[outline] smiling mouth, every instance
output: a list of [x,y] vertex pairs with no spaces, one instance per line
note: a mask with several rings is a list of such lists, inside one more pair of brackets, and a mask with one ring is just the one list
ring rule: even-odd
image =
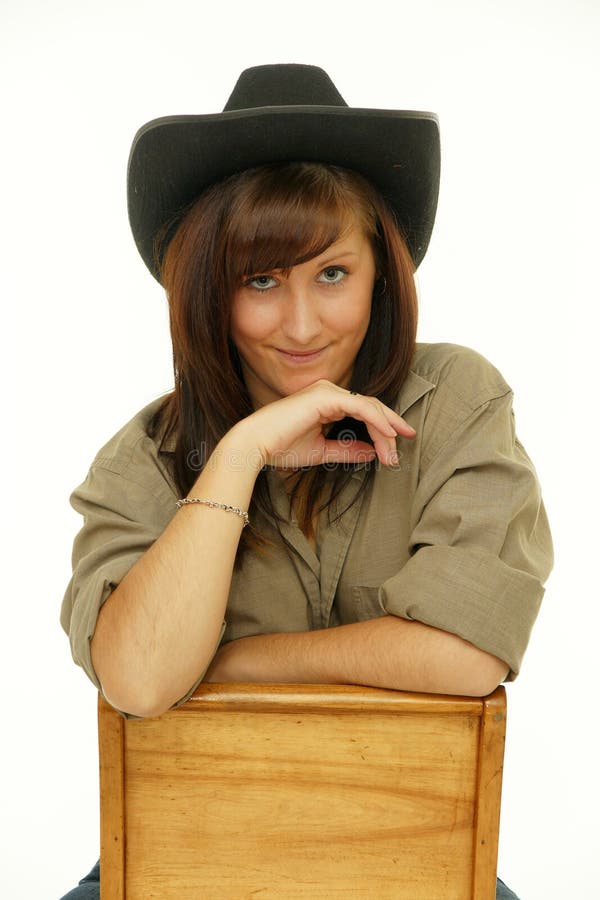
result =
[[309,351],[305,351],[285,350],[278,348],[281,352],[286,353],[289,355],[300,356],[304,356],[313,355],[318,352],[326,348],[317,348],[313,350]]
[[281,350],[277,348],[278,352],[282,354],[283,357],[291,361],[300,362],[304,361],[308,362],[319,357],[326,347],[324,347],[313,351],[297,353],[288,351]]

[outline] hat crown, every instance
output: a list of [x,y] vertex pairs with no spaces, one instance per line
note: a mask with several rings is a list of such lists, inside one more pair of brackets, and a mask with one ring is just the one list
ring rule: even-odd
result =
[[274,64],[252,67],[244,70],[239,77],[223,111],[228,111],[270,106],[348,106],[326,72],[318,66],[295,64]]

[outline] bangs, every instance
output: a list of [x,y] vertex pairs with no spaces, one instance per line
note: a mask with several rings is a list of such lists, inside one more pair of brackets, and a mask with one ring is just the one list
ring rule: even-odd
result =
[[369,209],[361,193],[349,190],[333,167],[303,163],[288,164],[247,171],[238,182],[240,190],[235,192],[224,233],[223,259],[227,261],[227,279],[234,290],[249,276],[280,270],[287,275],[292,267],[318,256],[355,226],[361,227],[369,237],[375,234],[375,210]]

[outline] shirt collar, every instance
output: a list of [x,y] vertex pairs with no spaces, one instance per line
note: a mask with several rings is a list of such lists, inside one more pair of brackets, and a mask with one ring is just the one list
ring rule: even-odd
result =
[[[394,408],[399,415],[404,416],[405,412],[430,391],[436,387],[436,384],[426,379],[412,370],[410,370],[403,384],[399,394]],[[362,478],[362,470],[367,466],[366,462],[357,465],[354,470],[353,478]]]
[[395,409],[398,414],[403,416],[406,411],[426,394],[435,388],[436,384],[426,379],[411,369],[408,374],[399,393]]
[[[167,452],[174,453],[176,448],[176,436],[175,432],[171,432],[171,433],[162,444],[161,448],[161,452]],[[159,445],[160,443],[160,435],[159,437]]]

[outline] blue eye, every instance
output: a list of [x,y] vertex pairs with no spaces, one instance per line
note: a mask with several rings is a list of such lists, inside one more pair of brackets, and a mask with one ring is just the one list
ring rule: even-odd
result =
[[267,275],[258,275],[244,282],[244,286],[249,286],[259,291],[265,291],[271,288],[276,283],[274,277]]
[[319,280],[323,280],[327,284],[338,284],[343,281],[348,273],[345,268],[338,266],[333,266],[324,269]]

